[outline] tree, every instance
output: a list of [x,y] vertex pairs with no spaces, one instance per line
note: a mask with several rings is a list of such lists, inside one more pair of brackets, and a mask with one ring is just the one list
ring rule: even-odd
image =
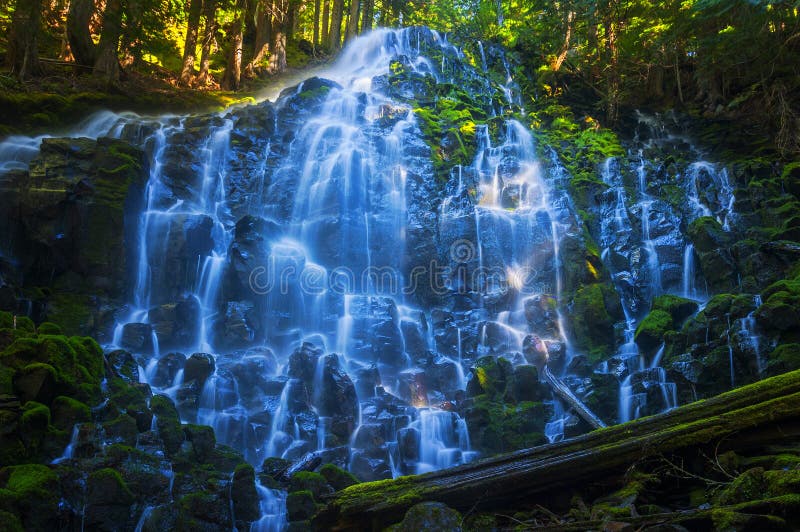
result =
[[204,0],[203,5],[204,30],[201,48],[201,55],[200,70],[197,79],[199,84],[203,86],[208,85],[210,81],[210,59],[212,46],[214,42],[216,32],[218,27],[216,17],[217,4],[216,0]]
[[243,49],[243,28],[244,14],[246,10],[246,0],[236,0],[234,11],[234,18],[229,27],[229,37],[230,43],[229,47],[227,64],[222,83],[223,87],[229,90],[238,90],[241,82],[241,73]]
[[286,58],[286,51],[287,35],[289,23],[289,0],[273,0],[272,35],[270,50],[270,71],[274,73],[280,72],[286,69],[287,65]]
[[363,0],[363,15],[361,31],[363,33],[368,32],[372,29],[374,13],[374,0]]
[[102,19],[102,28],[100,40],[98,44],[98,51],[97,58],[94,65],[94,73],[103,77],[108,81],[115,81],[119,79],[120,69],[118,53],[119,43],[122,31],[122,5],[121,0],[107,0]]
[[329,44],[329,33],[330,23],[329,25],[330,14],[331,0],[323,0],[322,24],[321,35],[321,43],[328,48]]
[[40,16],[42,8],[42,0],[17,0],[13,14],[7,59],[8,66],[23,80],[39,73],[40,68],[38,52],[38,37],[40,29]]
[[348,19],[346,29],[346,35],[345,40],[349,41],[358,34],[358,27],[360,8],[359,0],[350,0],[350,5]]
[[332,0],[333,4],[332,6],[331,21],[329,35],[329,48],[333,51],[339,50],[341,46],[341,27],[343,18],[344,4],[344,0]]
[[86,67],[93,67],[96,56],[96,46],[93,41],[89,28],[90,20],[94,11],[94,4],[93,0],[71,0],[68,11],[66,28],[67,32],[67,39],[73,56],[77,64]]
[[251,19],[255,27],[255,35],[254,40],[253,55],[245,70],[247,76],[253,76],[258,66],[268,54],[272,38],[272,23],[273,1],[259,0],[255,5],[255,11]]
[[194,75],[194,66],[196,55],[197,40],[198,36],[202,5],[202,0],[189,0],[186,35],[184,46],[182,70],[180,76],[181,84],[188,85]]

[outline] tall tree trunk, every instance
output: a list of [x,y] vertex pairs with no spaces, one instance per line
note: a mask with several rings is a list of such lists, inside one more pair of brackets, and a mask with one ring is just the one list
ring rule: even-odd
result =
[[316,52],[316,48],[320,43],[319,39],[320,35],[320,16],[321,0],[314,0],[313,25],[313,34],[312,41],[314,52]]
[[346,30],[346,42],[348,42],[358,34],[358,28],[360,5],[359,0],[350,0],[350,5],[347,25]]
[[101,36],[98,46],[98,53],[93,72],[103,77],[108,81],[115,81],[119,79],[120,70],[118,54],[119,42],[121,34],[121,29],[122,7],[121,0],[107,0],[105,9],[103,15]]
[[329,34],[329,48],[333,51],[339,50],[341,46],[341,29],[344,7],[344,0],[332,0],[333,4],[331,16],[331,22]]
[[7,58],[7,63],[22,81],[40,72],[40,66],[38,58],[38,38],[42,5],[42,0],[17,0],[13,14]]
[[142,57],[143,50],[142,45],[142,34],[138,31],[133,31],[127,28],[139,28],[142,23],[143,8],[147,7],[143,5],[144,0],[126,0],[125,8],[126,24],[126,28],[122,30],[121,50],[125,53],[129,63],[139,65],[143,64]]
[[210,82],[210,60],[211,50],[217,29],[216,14],[216,0],[205,0],[203,3],[204,31],[201,49],[201,57],[200,70],[197,78],[199,83],[204,86]]
[[559,70],[566,58],[570,49],[573,22],[575,17],[575,11],[569,11],[566,17],[566,21],[565,35],[561,50],[553,64],[552,68],[555,72]]
[[246,10],[246,0],[236,0],[235,10],[235,15],[230,27],[230,47],[228,51],[228,57],[227,64],[223,80],[223,86],[229,90],[238,90],[241,80],[241,73],[243,46],[243,28],[244,14]]
[[86,67],[93,67],[96,56],[96,46],[92,40],[91,34],[89,28],[90,21],[94,10],[94,4],[93,0],[71,0],[68,12],[66,25],[67,37],[71,52],[77,64]]
[[373,23],[374,11],[374,0],[363,0],[363,16],[362,20],[361,33],[363,33],[371,31]]
[[272,4],[262,0],[256,4],[256,11],[254,15],[255,25],[255,33],[253,57],[246,67],[245,72],[249,77],[254,75],[260,63],[262,62],[269,51],[271,40],[271,34]]
[[331,0],[323,0],[322,24],[321,37],[321,44],[325,47],[329,47],[330,14]]
[[286,38],[287,42],[292,42],[299,30],[299,18],[300,0],[288,0],[286,32]]
[[289,6],[287,0],[275,0],[274,4],[272,24],[272,40],[270,52],[270,71],[276,73],[285,70],[286,66],[286,46],[287,38],[288,10]]
[[186,36],[183,55],[183,63],[180,78],[181,83],[185,85],[189,84],[194,74],[194,65],[196,57],[196,49],[202,6],[202,0],[188,0],[189,4],[188,9],[188,16]]

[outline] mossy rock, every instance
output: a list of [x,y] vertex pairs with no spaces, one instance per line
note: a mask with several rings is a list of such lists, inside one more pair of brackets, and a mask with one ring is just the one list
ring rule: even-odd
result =
[[54,323],[48,322],[44,322],[39,325],[37,332],[41,335],[45,334],[48,335],[63,335],[62,328],[58,325]]
[[210,456],[216,445],[216,441],[214,431],[212,427],[201,425],[188,424],[183,426],[183,430],[187,441],[191,442],[193,456],[195,460],[201,463],[206,462]]
[[729,243],[729,236],[724,230],[719,222],[713,217],[706,216],[698,218],[691,223],[687,230],[687,234],[698,252],[703,253],[717,250],[721,247],[726,247]]
[[286,500],[287,514],[289,521],[304,521],[310,519],[317,512],[317,505],[311,491],[307,490],[303,490],[289,493]]
[[664,341],[664,337],[667,332],[674,330],[674,324],[672,316],[668,312],[661,310],[653,310],[644,318],[637,328],[635,334],[634,338],[637,344],[644,352],[651,353],[655,352]]
[[156,416],[156,424],[159,435],[164,444],[165,451],[168,456],[172,456],[179,451],[185,438],[177,409],[169,397],[159,394],[152,397],[150,401],[150,409]]
[[678,296],[665,294],[655,298],[651,306],[651,310],[661,310],[669,313],[672,318],[674,325],[678,327],[689,317],[699,309],[697,302]]
[[765,372],[765,376],[772,376],[777,375],[800,368],[800,344],[796,343],[782,344],[769,354],[767,365]]
[[259,507],[259,499],[255,484],[255,472],[253,468],[250,464],[240,464],[234,471],[231,488],[231,497],[235,519],[239,522],[251,522],[257,520],[260,514]]
[[613,351],[615,343],[615,316],[619,301],[614,290],[603,282],[583,286],[577,290],[573,298],[573,303],[570,313],[572,317],[572,326],[576,347],[587,352],[590,362],[596,363],[604,359],[606,355]]
[[332,493],[333,489],[328,483],[327,479],[320,473],[305,471],[300,471],[291,476],[289,487],[289,492],[293,492],[307,490],[311,492],[316,500],[321,501],[322,496]]
[[341,490],[355,484],[359,483],[359,480],[351,473],[333,464],[329,463],[324,465],[320,468],[319,472],[325,479],[330,486],[336,491]]
[[436,502],[424,502],[415,505],[409,508],[401,522],[388,528],[395,532],[414,532],[422,530],[434,530],[444,532],[461,532],[462,517],[460,513],[444,504]]
[[509,377],[513,374],[513,368],[510,362],[502,357],[483,356],[478,359],[472,369],[472,376],[467,384],[467,395],[471,396],[476,395],[486,395],[490,397],[505,397]]
[[[7,501],[12,507],[7,509],[16,514],[26,530],[51,530],[57,528],[56,522],[58,507],[58,479],[55,473],[46,466],[38,464],[27,464],[3,468],[0,472],[0,491],[5,490],[8,496]],[[0,500],[6,497],[0,496]]]

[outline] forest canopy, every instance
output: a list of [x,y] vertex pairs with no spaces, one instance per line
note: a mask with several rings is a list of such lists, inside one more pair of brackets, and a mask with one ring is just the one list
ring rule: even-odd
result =
[[443,32],[469,49],[478,41],[503,45],[516,53],[517,77],[528,100],[563,97],[604,117],[605,125],[617,124],[621,109],[644,105],[659,109],[683,108],[707,118],[740,121],[753,137],[767,138],[785,157],[800,151],[800,116],[798,102],[800,35],[799,2],[795,0],[563,0],[203,0],[4,0],[0,5],[1,49],[10,79],[28,80],[69,71],[72,76],[92,75],[113,84],[129,74],[158,78],[182,87],[237,90],[248,80],[257,80],[331,56],[354,36],[379,26],[426,25]]

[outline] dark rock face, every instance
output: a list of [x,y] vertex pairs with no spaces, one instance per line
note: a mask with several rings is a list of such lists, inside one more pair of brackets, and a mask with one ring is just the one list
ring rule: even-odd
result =
[[[30,286],[50,286],[54,292],[44,313],[74,332],[107,333],[98,327],[96,315],[99,306],[87,304],[89,298],[99,298],[108,302],[118,302],[128,295],[132,274],[131,266],[135,261],[135,221],[141,209],[145,182],[148,174],[148,161],[143,151],[124,141],[105,138],[99,140],[51,138],[43,140],[39,154],[32,160],[28,171],[3,175],[0,179],[0,189],[6,201],[7,214],[0,224],[0,234],[12,236],[9,251],[16,260],[15,276]],[[8,300],[4,309],[16,311],[17,302]]]

